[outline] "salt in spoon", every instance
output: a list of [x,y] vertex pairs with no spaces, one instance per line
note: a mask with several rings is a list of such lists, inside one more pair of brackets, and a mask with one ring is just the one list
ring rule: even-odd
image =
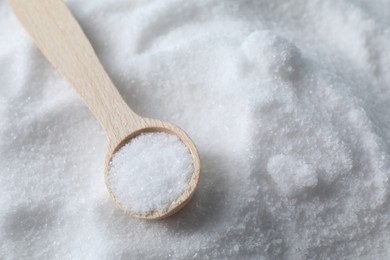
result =
[[64,3],[60,0],[9,0],[10,5],[21,23],[44,55],[49,61],[70,83],[77,92],[104,129],[108,140],[108,151],[106,159],[105,177],[107,185],[108,172],[113,155],[133,138],[142,133],[151,132],[163,132],[177,136],[187,148],[192,158],[193,171],[186,190],[164,212],[152,211],[147,214],[141,214],[130,211],[118,202],[110,187],[106,185],[110,194],[116,205],[131,216],[147,219],[160,219],[171,215],[178,211],[188,202],[195,192],[199,180],[200,170],[200,161],[197,149],[187,134],[178,127],[170,123],[159,120],[142,117],[132,111],[122,98],[98,59],[90,43],[78,23]]

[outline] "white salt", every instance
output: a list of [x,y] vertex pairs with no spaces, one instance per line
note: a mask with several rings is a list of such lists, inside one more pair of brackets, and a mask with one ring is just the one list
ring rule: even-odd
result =
[[111,190],[117,201],[128,210],[139,215],[146,215],[152,212],[157,212],[162,213],[188,189],[188,185],[193,172],[192,158],[186,146],[175,135],[158,132],[156,133],[144,133],[134,138],[127,144],[118,150],[113,156],[109,170],[107,183]]
[[309,165],[290,156],[282,155],[277,155],[272,157],[268,161],[267,166],[267,170],[270,176],[275,183],[281,194],[288,196],[292,196],[296,195],[300,193],[305,189],[316,186],[318,181],[317,176],[313,167]]
[[104,182],[104,161],[106,153],[106,141],[103,131],[75,93],[44,59],[12,14],[5,0],[0,2],[0,256],[4,259],[308,259],[390,259],[390,24],[390,0],[184,0],[144,1],[140,0],[92,1],[71,0],[66,1],[90,39],[99,57],[127,103],[137,112],[146,117],[162,119],[177,124],[187,132],[197,146],[202,164],[202,176],[195,197],[178,214],[161,221],[143,221],[131,218],[115,207],[107,193]]

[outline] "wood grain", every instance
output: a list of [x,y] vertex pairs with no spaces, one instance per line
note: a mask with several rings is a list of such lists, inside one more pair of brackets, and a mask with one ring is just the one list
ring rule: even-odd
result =
[[78,93],[97,119],[104,129],[110,141],[114,143],[121,140],[132,130],[138,129],[139,117],[129,108],[120,95],[102,66],[95,53],[90,43],[79,25],[69,10],[62,1],[54,0],[13,0],[9,2],[19,20],[30,35],[38,47],[53,66],[69,81],[71,85]]

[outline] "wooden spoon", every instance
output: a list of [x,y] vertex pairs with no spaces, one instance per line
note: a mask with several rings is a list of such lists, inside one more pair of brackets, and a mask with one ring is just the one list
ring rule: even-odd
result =
[[[38,47],[50,62],[70,83],[80,96],[104,129],[108,139],[108,149],[105,172],[107,188],[116,205],[127,213],[135,217],[149,219],[158,219],[166,217],[178,211],[189,201],[196,189],[199,180],[200,170],[200,161],[197,149],[187,134],[178,127],[170,123],[158,120],[141,117],[131,110],[122,98],[99,61],[90,43],[78,23],[64,3],[60,0],[9,0],[10,5],[23,26],[33,39]],[[146,132],[166,132],[177,136],[187,147],[192,157],[194,171],[188,185],[188,189],[179,197],[175,200],[165,212],[153,211],[146,215],[141,215],[136,212],[131,212],[118,202],[107,183],[108,170],[113,154],[137,135]]]

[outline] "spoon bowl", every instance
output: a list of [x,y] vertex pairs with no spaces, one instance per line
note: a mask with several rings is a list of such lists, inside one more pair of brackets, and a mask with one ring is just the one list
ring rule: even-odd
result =
[[[198,152],[193,142],[187,134],[182,129],[171,123],[159,120],[146,118],[141,118],[143,127],[136,130],[130,133],[119,142],[115,143],[109,145],[109,150],[107,154],[105,168],[105,180],[108,191],[116,206],[129,215],[137,218],[146,219],[161,219],[169,216],[177,212],[187,204],[195,193],[199,181],[200,171],[200,161]],[[169,207],[169,208],[162,212],[158,211],[152,211],[147,214],[141,214],[129,210],[116,198],[115,194],[112,190],[108,180],[109,178],[109,171],[112,159],[114,154],[125,145],[129,143],[132,139],[144,133],[154,133],[157,132],[162,132],[176,136],[186,147],[192,158],[193,173],[188,183],[188,187]]]

